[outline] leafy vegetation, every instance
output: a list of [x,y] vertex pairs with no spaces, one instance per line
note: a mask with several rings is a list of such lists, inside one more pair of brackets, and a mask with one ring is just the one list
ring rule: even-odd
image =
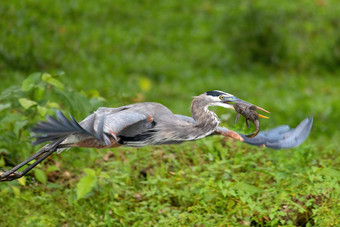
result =
[[[34,124],[60,109],[80,120],[100,106],[118,106],[135,102],[148,101],[161,102],[176,113],[191,115],[189,106],[193,96],[214,89],[224,90],[248,101],[264,107],[272,112],[270,120],[261,120],[263,130],[282,124],[296,125],[304,118],[313,115],[315,121],[311,134],[305,143],[295,149],[275,150],[253,147],[218,136],[177,145],[99,150],[74,148],[52,156],[27,176],[16,181],[0,183],[0,222],[2,226],[142,226],[184,226],[191,225],[214,226],[339,226],[340,206],[340,152],[338,139],[340,135],[339,70],[339,23],[340,8],[336,1],[324,1],[272,2],[263,0],[249,1],[188,1],[184,3],[169,1],[65,1],[2,1],[0,8],[0,167],[8,169],[37,151],[39,147],[33,147],[29,131]],[[216,112],[228,127],[244,133],[253,131],[241,123],[233,124],[235,113],[216,108]]]

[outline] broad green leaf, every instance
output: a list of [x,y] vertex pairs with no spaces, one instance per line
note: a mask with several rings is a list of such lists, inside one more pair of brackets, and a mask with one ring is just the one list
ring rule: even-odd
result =
[[21,98],[20,97],[19,102],[24,109],[28,109],[33,106],[37,104],[37,102],[30,100],[26,98]]
[[39,169],[34,169],[34,174],[37,180],[42,183],[45,184],[47,183],[47,178],[46,174],[43,170]]
[[53,171],[57,171],[61,169],[59,167],[55,165],[51,165],[51,167],[50,165],[46,171],[46,173],[52,172]]
[[42,76],[42,80],[62,90],[64,89],[64,87],[63,83],[62,83],[58,80],[54,78],[49,74],[48,73],[44,73]]
[[64,87],[63,83],[62,83],[58,80],[54,78],[51,78],[47,81],[45,81],[52,85],[62,90],[64,89]]
[[42,78],[43,81],[47,81],[48,79],[52,78],[52,75],[51,75],[47,73],[43,73]]
[[337,170],[330,168],[323,168],[320,172],[320,174],[327,176],[334,177],[340,179],[340,171],[338,170]]
[[3,110],[8,108],[11,107],[11,103],[6,103],[4,104],[0,104],[0,112]]
[[92,176],[96,176],[96,174],[95,170],[88,168],[84,168],[83,171],[88,175]]
[[47,114],[48,110],[48,109],[42,106],[38,105],[37,108],[39,115],[43,117]]
[[106,179],[110,178],[110,175],[106,172],[101,172],[99,176],[101,178],[105,178]]
[[34,92],[34,96],[33,100],[41,100],[45,98],[45,96],[44,98],[46,88],[43,84],[39,84],[35,87]]
[[21,192],[20,194],[20,189],[18,187],[14,186],[12,186],[12,190],[16,198],[20,198]]
[[30,75],[24,80],[23,79],[22,85],[21,87],[22,91],[28,91],[32,89],[39,80],[41,76],[41,73],[34,73]]
[[47,107],[52,108],[58,108],[56,109],[60,108],[59,104],[55,102],[52,102],[48,101],[46,105]]
[[72,91],[64,90],[66,91],[56,90],[56,92],[60,99],[63,100],[63,104],[71,110],[70,112],[71,112],[75,114],[74,117],[77,118],[78,118],[77,113],[85,113],[91,111],[92,108],[91,107],[88,102],[88,99],[83,94],[73,91]]
[[0,122],[1,124],[12,123],[18,121],[20,121],[22,119],[20,115],[16,114],[6,114],[1,120],[0,118]]
[[81,199],[82,198],[88,193],[96,186],[97,182],[97,178],[94,176],[87,175],[83,177],[82,177],[78,183],[77,186],[77,200]]
[[113,212],[117,215],[123,217],[124,215],[124,213],[118,208],[113,208]]
[[3,100],[9,98],[14,98],[19,97],[20,91],[21,93],[21,88],[15,85],[13,86],[12,86],[4,90],[0,95],[0,100]]
[[0,192],[0,196],[8,196],[8,195],[10,188],[8,187],[4,187]]
[[18,134],[20,130],[21,129],[28,124],[28,120],[24,120],[20,121],[17,121],[15,122],[13,130],[15,134]]
[[87,92],[87,96],[91,98],[96,97],[100,97],[99,91],[94,89],[91,90]]
[[253,194],[257,192],[261,191],[261,189],[255,186],[242,182],[236,182],[233,187],[233,188],[244,192],[248,192],[249,194]]
[[225,197],[227,196],[227,189],[222,189],[221,192],[224,198]]
[[19,184],[23,186],[27,185],[26,184],[26,177],[22,177],[18,179]]

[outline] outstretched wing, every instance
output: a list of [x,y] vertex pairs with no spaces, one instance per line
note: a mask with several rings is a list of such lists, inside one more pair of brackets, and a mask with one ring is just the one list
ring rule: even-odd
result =
[[98,139],[105,142],[108,146],[110,143],[110,137],[115,139],[117,141],[122,132],[127,131],[130,127],[134,126],[135,132],[148,128],[150,123],[148,120],[149,115],[143,113],[137,112],[127,109],[123,109],[119,111],[115,109],[107,108],[99,108],[96,112],[92,114],[82,121],[80,124],[86,131],[89,131]]
[[249,138],[242,134],[234,132],[228,129],[223,127],[219,127],[216,129],[216,133],[227,135],[233,135],[230,137],[237,137],[238,135],[242,137],[243,142],[253,145],[264,146],[275,149],[290,148],[295,147],[301,144],[308,136],[312,127],[313,122],[313,118],[311,117],[303,120],[297,127],[292,129],[286,125],[279,126],[273,129],[266,131],[262,131],[258,133],[258,135],[252,138]]
[[70,115],[71,120],[65,117],[61,111],[57,111],[57,119],[50,116],[47,117],[45,122],[38,123],[31,131],[35,134],[36,140],[33,144],[38,144],[49,141],[54,142],[59,141],[58,144],[65,144],[77,143],[91,138],[105,145],[110,145],[113,138],[117,143],[121,133],[125,131],[132,126],[136,126],[135,129],[142,130],[143,127],[147,128],[150,123],[148,120],[149,115],[138,112],[135,112],[128,109],[116,108],[99,108],[97,111],[90,115],[78,124],[76,120]]
[[244,142],[253,145],[265,145],[266,147],[275,148],[273,149],[290,148],[295,147],[299,145],[306,140],[309,134],[312,127],[313,121],[313,117],[311,117],[303,120],[297,127],[292,129],[286,125],[279,126],[273,129],[266,131],[260,132],[257,136],[253,138],[249,138],[243,135],[241,136],[244,138]]

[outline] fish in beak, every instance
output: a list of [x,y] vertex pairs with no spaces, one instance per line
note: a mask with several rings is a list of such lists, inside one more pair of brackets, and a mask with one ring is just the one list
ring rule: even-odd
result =
[[270,117],[268,117],[260,114],[256,111],[260,110],[267,113],[271,113],[270,112],[261,107],[252,104],[238,98],[234,96],[233,96],[228,98],[230,99],[224,102],[227,104],[232,105],[232,107],[237,113],[235,120],[235,124],[238,120],[240,115],[244,116],[246,120],[246,124],[248,128],[249,126],[248,120],[249,121],[251,121],[254,125],[256,129],[253,133],[246,135],[246,136],[250,138],[254,137],[258,134],[260,130],[260,126],[259,117],[267,119]]

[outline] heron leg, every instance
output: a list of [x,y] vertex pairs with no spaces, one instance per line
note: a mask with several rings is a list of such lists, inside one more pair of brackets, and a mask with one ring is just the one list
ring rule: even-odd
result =
[[215,129],[215,133],[221,134],[222,135],[227,136],[232,138],[243,142],[244,140],[244,138],[239,134],[238,133],[223,127],[217,127],[217,129]]
[[[56,149],[52,149],[51,150],[49,146],[45,146],[42,148],[37,152],[16,166],[11,169],[11,170],[0,172],[0,182],[5,181],[11,181],[19,178],[23,176],[33,168],[49,156],[56,151]],[[16,171],[36,158],[38,158],[35,162],[31,164],[26,168],[23,171],[17,172]]]

